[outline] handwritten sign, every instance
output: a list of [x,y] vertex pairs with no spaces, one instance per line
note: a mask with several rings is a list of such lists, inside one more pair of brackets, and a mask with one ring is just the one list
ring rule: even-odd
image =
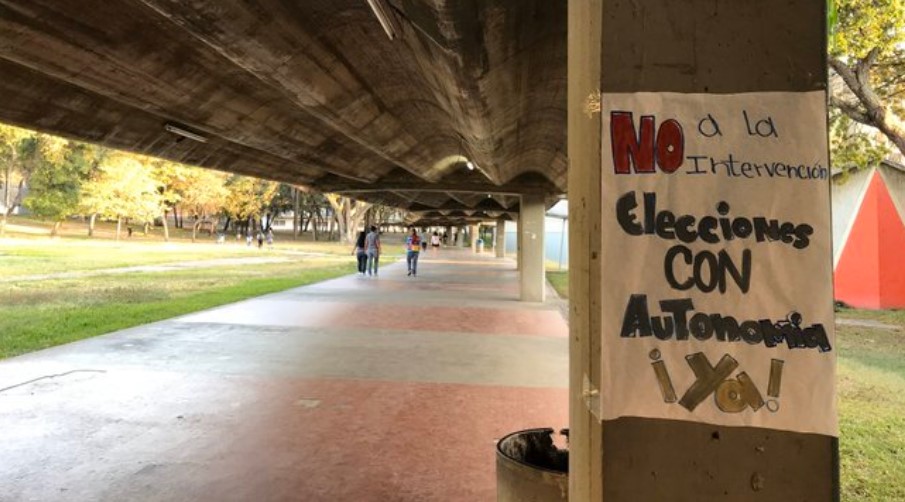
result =
[[600,402],[603,419],[631,416],[685,420],[731,426],[749,426],[838,435],[835,405],[835,340],[833,318],[830,195],[824,92],[802,93],[758,93],[727,95],[656,93],[602,95],[602,242],[603,326]]

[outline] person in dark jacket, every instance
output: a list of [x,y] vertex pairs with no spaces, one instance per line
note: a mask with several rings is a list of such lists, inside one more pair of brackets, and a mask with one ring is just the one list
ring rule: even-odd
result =
[[367,269],[368,256],[366,250],[366,231],[361,231],[358,235],[355,245],[352,252],[357,258],[357,265],[359,274],[364,275]]

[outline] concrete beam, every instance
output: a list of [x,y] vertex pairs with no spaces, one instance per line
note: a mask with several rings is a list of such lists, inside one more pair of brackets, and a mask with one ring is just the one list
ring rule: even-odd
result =
[[[0,118],[28,127],[153,155],[175,158],[167,149],[175,138],[162,132],[164,123],[175,121],[210,138],[211,159],[199,154],[186,158],[205,167],[231,166],[230,154],[249,149],[282,161],[274,166],[253,167],[259,176],[302,184],[314,183],[326,172],[371,183],[399,166],[421,179],[420,186],[441,179],[466,161],[473,161],[476,173],[497,186],[537,170],[561,193],[566,187],[564,71],[566,4],[539,0],[505,0],[491,4],[397,2],[393,10],[407,20],[391,42],[383,33],[366,1],[249,3],[243,0],[221,0],[215,3],[144,0],[112,3],[100,0],[74,2],[37,1],[4,8],[0,20],[0,60],[27,77],[3,88],[4,102],[16,108],[32,103],[43,113],[23,114],[0,108]],[[499,33],[501,38],[484,38],[490,32]],[[481,190],[485,186],[468,186],[464,190]]]
[[522,254],[523,261],[520,267],[520,288],[522,301],[543,302],[545,298],[546,281],[545,276],[545,252],[544,245],[545,231],[544,227],[545,219],[545,205],[542,197],[530,196],[523,196],[519,232],[522,236]]

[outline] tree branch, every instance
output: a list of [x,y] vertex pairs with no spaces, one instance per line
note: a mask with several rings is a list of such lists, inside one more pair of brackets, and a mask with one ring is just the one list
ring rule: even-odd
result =
[[905,154],[905,123],[893,113],[887,110],[880,97],[873,88],[870,82],[870,69],[875,63],[879,53],[878,49],[874,47],[866,57],[856,62],[854,68],[850,67],[839,59],[834,57],[829,58],[829,65],[842,79],[848,89],[857,99],[863,110],[837,97],[831,97],[830,103],[851,118],[861,123],[877,128],[896,146],[899,151]]
[[836,96],[831,95],[829,105],[839,110],[849,118],[864,125],[873,126],[873,124],[865,111],[858,106],[858,104],[846,101]]

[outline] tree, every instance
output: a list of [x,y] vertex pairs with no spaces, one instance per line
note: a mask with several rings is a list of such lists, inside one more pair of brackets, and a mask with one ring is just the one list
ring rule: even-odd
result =
[[219,213],[226,203],[229,193],[225,185],[227,174],[207,169],[186,167],[180,193],[181,204],[184,212],[188,211],[193,217],[193,225],[192,240],[195,241],[197,232],[204,223],[211,223],[210,218]]
[[307,219],[301,222],[301,231],[305,232],[310,224],[313,231],[314,241],[319,240],[319,231],[325,209],[329,204],[323,194],[312,191],[306,188],[299,188],[299,194],[300,204],[308,215]]
[[244,229],[247,233],[249,224],[253,224],[263,216],[277,192],[279,185],[275,182],[233,174],[226,182],[227,195],[224,210],[228,215],[244,223]]
[[[14,209],[22,204],[31,175],[44,161],[60,162],[66,143],[63,139],[6,125],[0,125],[0,160],[4,165],[4,202],[5,206],[0,223],[0,236],[4,233],[7,222]],[[16,178],[17,191],[15,197],[11,197],[11,188]]]
[[[0,223],[0,236],[5,233],[8,217],[19,203],[12,200],[11,186],[14,182],[14,174],[18,173],[19,163],[19,154],[21,141],[30,135],[28,131],[5,125],[0,125],[0,160],[3,164],[3,171],[4,175],[3,184],[4,209]],[[18,184],[17,199],[21,199],[22,189],[25,182],[21,175]]]
[[24,206],[37,216],[51,220],[54,224],[51,235],[56,236],[63,220],[78,213],[80,208],[81,186],[96,165],[97,156],[94,148],[86,144],[69,141],[65,146],[61,161],[56,163],[53,159],[41,157],[36,163],[30,178],[29,192],[24,201]]
[[174,209],[181,200],[181,195],[185,180],[185,173],[188,168],[181,164],[163,160],[154,161],[154,177],[158,182],[158,190],[160,194],[163,207],[163,213],[161,217],[164,234],[164,240],[169,242],[169,231],[168,220],[169,212]]
[[99,215],[117,220],[116,239],[120,238],[122,221],[126,218],[146,223],[163,213],[163,200],[158,188],[158,182],[154,179],[151,167],[142,162],[143,157],[121,152],[117,152],[105,157],[99,164],[92,178],[83,185],[82,195],[83,207],[86,213]]
[[[829,60],[831,83],[830,105],[837,113],[831,118],[841,123],[834,123],[831,131],[835,134],[836,146],[858,135],[859,131],[852,122],[878,130],[905,156],[905,100],[905,3],[900,0],[836,0],[836,10],[831,12],[831,19],[835,17],[834,30],[830,38]],[[845,155],[855,153],[854,157],[876,155],[877,151],[864,151],[859,149],[859,143],[864,147],[866,141],[862,138],[849,145],[849,150],[839,150],[844,156],[833,161],[847,161]]]
[[287,212],[294,210],[295,206],[295,198],[296,190],[292,185],[280,183],[277,190],[271,199],[266,211],[266,223],[262,224],[263,229],[265,232],[271,229],[274,218]]
[[325,194],[326,199],[333,209],[335,219],[338,226],[340,238],[343,241],[350,244],[354,242],[360,227],[362,227],[369,210],[373,204],[356,200],[336,194]]

